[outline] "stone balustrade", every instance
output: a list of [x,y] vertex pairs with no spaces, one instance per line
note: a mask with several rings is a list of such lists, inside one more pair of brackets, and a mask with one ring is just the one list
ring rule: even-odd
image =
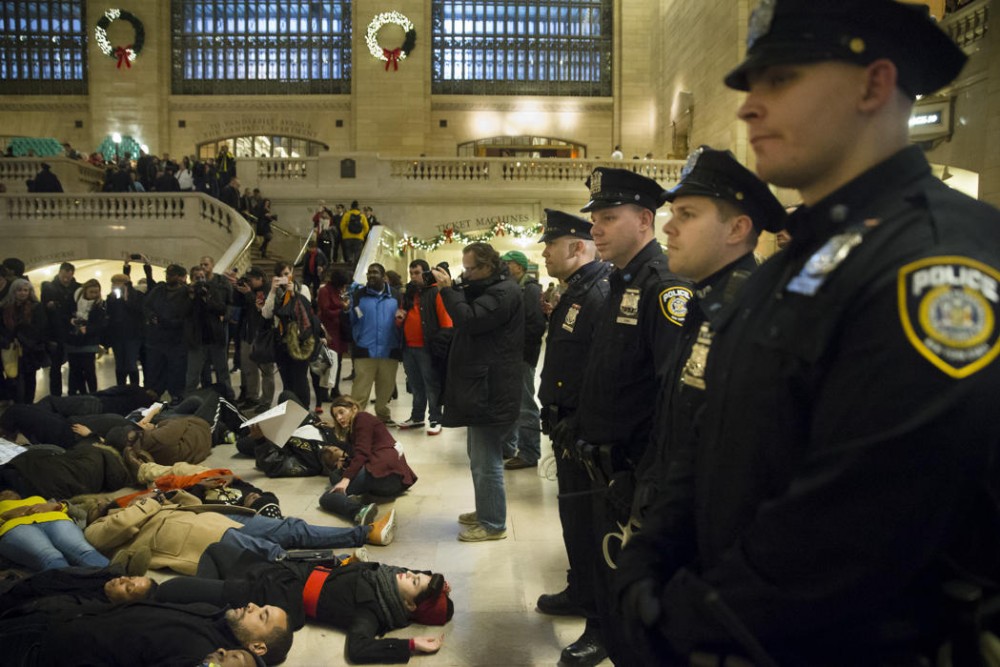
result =
[[65,192],[96,192],[100,190],[104,175],[104,170],[82,161],[61,157],[25,157],[23,158],[0,158],[0,183],[5,187],[7,192],[19,193],[28,191],[26,182],[35,177],[40,170],[43,162],[50,165],[52,171],[59,179]]
[[941,22],[941,26],[958,45],[967,50],[984,37],[988,28],[989,14],[991,0],[977,0],[947,15]]
[[7,253],[21,257],[30,269],[53,262],[80,257],[119,259],[138,251],[144,252],[158,265],[174,263],[190,266],[206,253],[215,256],[220,271],[235,266],[242,270],[249,266],[248,248],[254,237],[254,231],[240,214],[217,200],[199,193],[128,194],[108,193],[14,194],[0,194],[0,230]]

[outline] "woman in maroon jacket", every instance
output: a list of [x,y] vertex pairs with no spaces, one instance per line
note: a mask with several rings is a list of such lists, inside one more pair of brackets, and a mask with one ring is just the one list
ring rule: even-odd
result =
[[365,493],[382,498],[398,496],[415,483],[417,477],[407,463],[401,447],[382,422],[375,416],[361,410],[359,404],[348,396],[340,396],[331,403],[331,409],[335,422],[338,438],[346,443],[345,455],[338,461],[328,461],[328,465],[333,471],[330,476],[332,487],[319,498],[321,507],[352,521],[364,504],[354,497]]

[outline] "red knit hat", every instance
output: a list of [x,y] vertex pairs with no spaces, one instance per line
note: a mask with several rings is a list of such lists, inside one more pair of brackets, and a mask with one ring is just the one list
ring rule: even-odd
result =
[[436,598],[430,598],[425,600],[420,603],[412,614],[412,618],[417,622],[424,625],[444,625],[450,618],[453,612],[453,604],[448,595],[451,589],[449,584],[446,581],[440,593]]

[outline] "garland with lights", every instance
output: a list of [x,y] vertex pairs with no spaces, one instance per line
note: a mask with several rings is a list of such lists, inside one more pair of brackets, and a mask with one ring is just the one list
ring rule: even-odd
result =
[[[415,46],[416,38],[416,32],[412,23],[406,16],[396,11],[391,11],[378,14],[372,20],[368,27],[366,35],[366,42],[372,57],[378,60],[385,61],[385,70],[392,66],[394,71],[398,71],[398,63],[406,58]],[[400,47],[389,49],[382,47],[378,42],[378,33],[385,24],[394,24],[400,26],[405,34],[404,42]]]
[[[144,26],[138,18],[129,12],[114,8],[107,10],[97,23],[95,30],[95,38],[98,46],[103,54],[117,60],[117,68],[121,69],[123,62],[127,68],[131,68],[131,64],[142,50],[145,38]],[[113,48],[107,36],[107,30],[112,23],[119,19],[125,20],[130,23],[135,31],[135,35],[132,43],[126,46],[118,46]]]
[[406,251],[415,249],[425,251],[432,251],[444,245],[457,242],[464,245],[474,242],[488,242],[497,237],[508,236],[512,238],[536,238],[543,231],[543,225],[539,224],[528,227],[517,226],[501,222],[490,229],[474,237],[468,236],[449,227],[436,237],[429,239],[420,239],[408,236],[404,236],[397,244],[397,249],[400,255],[404,255]]

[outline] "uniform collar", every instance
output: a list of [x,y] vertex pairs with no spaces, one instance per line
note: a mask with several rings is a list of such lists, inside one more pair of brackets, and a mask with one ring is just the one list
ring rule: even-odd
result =
[[644,247],[640,251],[623,269],[616,269],[615,274],[617,279],[623,281],[624,284],[628,284],[634,279],[641,268],[652,259],[658,256],[663,256],[662,248],[654,238]]
[[876,204],[886,193],[902,191],[912,182],[931,174],[930,167],[920,148],[916,146],[909,146],[872,168],[810,207],[801,207],[789,217],[787,227],[792,237],[790,252],[795,253],[803,248],[811,248],[816,241],[826,239],[849,226],[872,216]]
[[583,281],[600,270],[604,262],[594,260],[582,266],[566,280],[567,285],[571,287]]
[[720,312],[725,305],[734,298],[735,293],[730,293],[727,289],[734,274],[738,271],[743,271],[747,275],[753,272],[757,267],[757,263],[753,253],[748,253],[741,257],[694,286],[694,293],[695,297],[688,307],[698,307],[707,319],[711,319],[715,315]]

